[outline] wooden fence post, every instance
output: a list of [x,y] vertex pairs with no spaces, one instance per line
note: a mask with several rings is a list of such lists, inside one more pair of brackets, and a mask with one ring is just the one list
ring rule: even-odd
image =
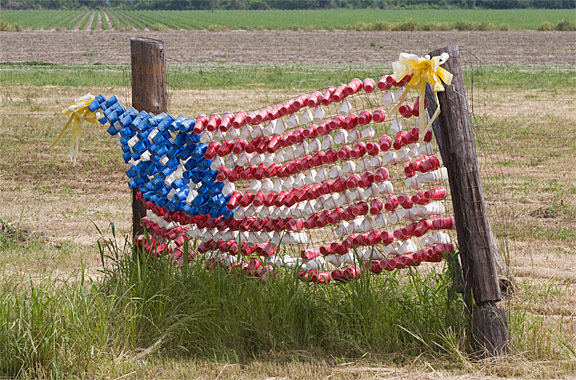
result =
[[[130,42],[131,52],[132,94],[132,103],[133,107],[140,111],[145,111],[157,114],[167,111],[166,70],[164,49],[164,45],[163,41],[146,38],[131,38]],[[143,232],[143,228],[140,223],[142,217],[145,216],[146,209],[143,203],[139,201],[136,197],[138,190],[133,188],[132,197],[133,227],[133,236],[135,237]]]
[[[443,67],[454,75],[451,86],[446,86],[446,91],[438,94],[441,112],[434,124],[434,130],[445,166],[447,167],[455,217],[459,248],[464,278],[464,296],[472,316],[472,334],[475,351],[483,355],[498,356],[507,353],[509,338],[508,326],[505,311],[497,306],[497,302],[501,300],[501,293],[495,260],[497,250],[487,216],[481,184],[472,125],[466,99],[464,82],[458,46],[453,45],[430,52],[430,56],[438,56],[446,51],[451,56]],[[435,99],[427,95],[432,111],[435,107]]]

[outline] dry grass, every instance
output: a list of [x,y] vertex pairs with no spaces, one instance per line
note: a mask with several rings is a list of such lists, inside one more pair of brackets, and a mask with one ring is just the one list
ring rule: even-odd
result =
[[[511,94],[508,88],[492,92],[486,99],[488,114],[484,122],[485,132],[479,133],[480,142],[493,143],[480,146],[486,186],[485,190],[495,232],[509,245],[509,266],[514,286],[504,302],[510,311],[515,348],[511,357],[495,362],[453,362],[431,361],[424,357],[412,363],[389,364],[384,358],[366,357],[366,362],[316,361],[310,354],[286,353],[285,360],[257,361],[242,365],[171,358],[121,356],[116,363],[101,363],[102,371],[110,378],[322,378],[355,379],[384,378],[465,379],[509,377],[534,378],[570,377],[575,367],[576,325],[574,307],[576,303],[576,270],[573,264],[576,253],[576,184],[572,161],[575,155],[576,119],[574,112],[574,92],[532,91]],[[45,274],[67,277],[76,270],[80,260],[89,268],[95,268],[97,261],[95,224],[105,231],[108,223],[112,220],[121,234],[128,234],[130,225],[130,196],[123,174],[125,168],[115,145],[100,125],[86,126],[79,163],[74,168],[66,156],[66,147],[61,144],[51,150],[46,149],[66,120],[60,112],[75,96],[100,90],[91,88],[4,86],[0,95],[0,216],[21,228],[46,237],[49,243],[32,239],[26,244],[0,246],[4,277],[9,273],[27,274],[40,279]],[[244,108],[249,109],[300,93],[296,90],[184,91],[170,92],[170,109],[171,113],[191,115]],[[125,88],[108,88],[105,92],[129,95]],[[24,247],[41,255],[32,257],[21,251]],[[500,142],[501,150],[489,138]]]

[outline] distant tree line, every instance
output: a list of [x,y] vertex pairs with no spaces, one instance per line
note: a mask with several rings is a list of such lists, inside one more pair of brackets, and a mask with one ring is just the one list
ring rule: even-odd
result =
[[471,9],[475,8],[486,9],[508,9],[529,8],[552,9],[576,9],[576,0],[0,0],[0,8],[7,9],[80,9],[85,8],[90,9],[110,7],[115,8],[141,10],[209,10],[258,9],[262,10],[271,9],[317,9],[346,8],[417,9],[430,8],[449,9]]

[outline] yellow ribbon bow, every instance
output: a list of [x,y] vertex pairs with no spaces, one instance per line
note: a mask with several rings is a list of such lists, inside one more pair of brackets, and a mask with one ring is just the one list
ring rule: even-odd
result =
[[419,57],[413,54],[401,53],[398,61],[392,63],[395,78],[397,82],[401,81],[404,77],[411,74],[413,76],[406,85],[405,89],[394,108],[393,112],[403,103],[410,89],[418,89],[419,98],[420,131],[423,132],[427,128],[424,112],[426,84],[430,84],[433,91],[437,105],[437,108],[429,123],[430,124],[436,119],[440,112],[440,106],[437,93],[445,90],[443,82],[447,85],[450,85],[453,75],[449,72],[439,66],[447,61],[449,57],[448,52],[432,58],[428,55],[424,57]]
[[75,100],[76,103],[66,108],[62,112],[65,114],[70,116],[69,120],[60,132],[58,136],[49,148],[52,148],[62,137],[68,128],[72,125],[71,134],[71,138],[69,156],[75,166],[78,155],[82,120],[92,123],[98,123],[98,117],[96,113],[91,111],[87,106],[96,98],[92,95],[88,94]]

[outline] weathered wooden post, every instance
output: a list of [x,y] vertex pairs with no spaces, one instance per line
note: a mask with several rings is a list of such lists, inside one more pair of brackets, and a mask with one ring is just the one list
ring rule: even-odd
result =
[[[438,93],[441,112],[434,124],[434,129],[444,163],[448,171],[456,224],[457,233],[465,285],[464,296],[472,316],[472,334],[475,350],[479,353],[494,356],[504,355],[508,350],[509,334],[505,311],[497,306],[497,302],[501,300],[501,294],[495,259],[498,253],[487,216],[482,189],[472,126],[465,93],[464,80],[458,46],[453,45],[430,52],[430,56],[438,56],[445,52],[449,54],[451,58],[442,66],[454,75],[451,86],[446,86],[446,91]],[[434,98],[427,96],[432,109],[436,107]]]
[[[164,49],[164,45],[163,41],[153,39],[136,37],[130,40],[131,53],[132,91],[132,104],[136,109],[158,114],[167,111],[166,70]],[[133,227],[133,236],[137,236],[143,232],[143,228],[140,223],[141,218],[145,215],[146,209],[143,203],[136,199],[137,191],[135,188],[132,193]]]

